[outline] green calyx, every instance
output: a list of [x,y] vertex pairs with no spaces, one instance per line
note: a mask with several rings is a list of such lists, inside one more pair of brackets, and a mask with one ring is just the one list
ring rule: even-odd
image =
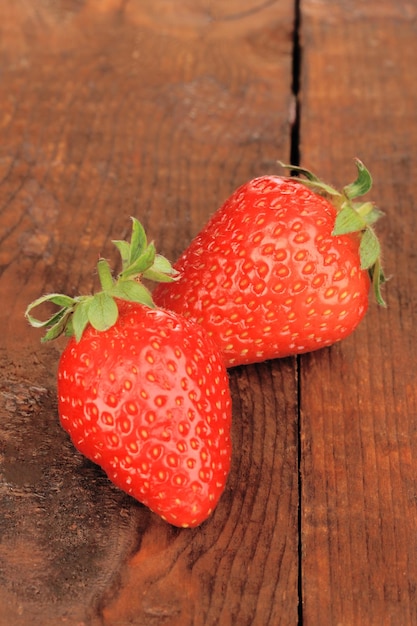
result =
[[[121,256],[122,268],[116,279],[113,276],[108,262],[101,257],[96,265],[102,290],[92,295],[72,297],[61,294],[48,294],[37,299],[26,308],[25,317],[34,328],[45,328],[46,332],[40,341],[45,342],[55,339],[61,335],[74,336],[79,341],[87,325],[91,324],[97,331],[105,331],[116,323],[119,313],[116,299],[139,303],[149,307],[155,307],[150,291],[140,282],[141,278],[159,282],[170,282],[176,279],[177,273],[166,258],[156,253],[155,247],[152,242],[148,244],[144,229],[136,218],[132,218],[132,233],[130,241],[113,241]],[[52,303],[60,308],[45,321],[36,319],[32,314],[33,309],[45,303]]]
[[376,221],[382,216],[382,212],[376,208],[372,202],[368,201],[361,202],[356,199],[368,193],[372,186],[372,178],[369,171],[359,159],[354,159],[357,170],[357,177],[355,181],[345,186],[340,192],[322,181],[310,171],[301,167],[279,163],[281,166],[305,177],[297,179],[311,189],[321,195],[328,198],[336,208],[337,212],[334,228],[332,234],[336,236],[344,235],[357,232],[360,236],[359,252],[361,265],[361,269],[368,271],[371,279],[376,300],[380,305],[386,306],[381,293],[381,286],[386,280],[381,264],[381,247],[373,227]]

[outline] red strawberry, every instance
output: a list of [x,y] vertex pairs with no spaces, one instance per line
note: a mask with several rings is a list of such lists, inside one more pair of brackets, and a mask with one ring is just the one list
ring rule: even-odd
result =
[[381,214],[370,202],[358,203],[354,199],[370,190],[372,180],[365,166],[357,159],[358,178],[340,193],[323,183],[307,170],[295,168],[305,175],[307,180],[264,175],[249,182],[235,191],[192,242],[174,266],[180,274],[179,280],[156,288],[153,294],[155,302],[201,324],[218,344],[228,367],[306,352],[330,345],[350,334],[360,322],[367,309],[371,275],[378,302],[383,303],[379,288],[383,276],[379,259],[379,244],[371,226]]
[[98,331],[89,326],[78,343],[73,337],[62,354],[58,372],[58,393],[61,424],[70,435],[77,449],[104,469],[108,476],[116,485],[142,502],[170,523],[179,526],[196,526],[206,519],[214,509],[224,488],[230,465],[230,400],[227,389],[227,379],[223,363],[203,329],[176,314],[127,302],[119,302],[118,322],[106,331]]
[[[202,327],[175,313],[153,308],[149,293],[143,286],[131,280],[139,274],[166,280],[173,274],[169,263],[151,252],[144,243],[136,247],[137,237],[134,233],[131,244],[115,242],[122,254],[123,269],[117,281],[113,281],[107,262],[100,259],[98,268],[103,290],[97,295],[73,299],[55,294],[41,298],[28,307],[27,316],[32,325],[49,327],[46,340],[53,338],[72,326],[75,333],[63,351],[58,368],[58,405],[61,423],[78,450],[101,467],[116,485],[146,505],[171,524],[183,527],[194,527],[203,522],[213,511],[224,489],[230,465],[231,451],[230,431],[231,419],[231,402],[226,371],[219,352]],[[31,316],[31,310],[47,300],[63,307],[48,322],[39,322]],[[121,299],[123,294],[132,298],[136,295],[147,304]],[[143,232],[134,220],[134,231]]]

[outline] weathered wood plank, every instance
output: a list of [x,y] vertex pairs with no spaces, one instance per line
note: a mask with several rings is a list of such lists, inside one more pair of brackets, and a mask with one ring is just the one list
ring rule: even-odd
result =
[[77,455],[56,421],[55,372],[63,341],[52,347],[39,345],[39,335],[27,327],[22,315],[29,301],[47,291],[77,292],[93,289],[94,267],[98,253],[116,259],[109,240],[126,235],[131,214],[137,216],[166,255],[174,259],[224,198],[243,180],[275,168],[275,160],[289,156],[293,2],[181,2],[143,1],[101,0],[33,3],[20,0],[0,7],[1,112],[0,117],[0,192],[1,388],[0,613],[0,626],[55,626],[59,623],[103,625],[136,624],[294,624],[297,619],[297,396],[296,363],[291,359],[230,372],[234,404],[234,460],[227,491],[212,519],[195,531],[179,531],[166,526],[152,514],[113,488],[100,470]]
[[373,197],[386,214],[378,228],[385,249],[384,262],[390,280],[385,289],[388,310],[372,306],[364,322],[352,337],[331,349],[301,358],[302,510],[302,572],[303,616],[305,625],[330,624],[415,624],[417,620],[416,585],[417,581],[416,500],[417,451],[416,428],[417,409],[415,377],[416,365],[414,317],[417,287],[414,240],[417,234],[414,214],[415,178],[412,174],[417,133],[416,101],[417,91],[413,61],[417,52],[416,9],[408,2],[338,3],[306,0],[302,3],[301,154],[303,165],[317,170],[332,183],[342,185],[354,179],[353,156],[361,157],[375,175]]

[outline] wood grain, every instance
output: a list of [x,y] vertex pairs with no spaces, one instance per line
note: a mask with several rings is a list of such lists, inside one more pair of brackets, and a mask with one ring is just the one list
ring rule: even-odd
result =
[[[417,427],[415,320],[417,286],[414,149],[417,142],[416,82],[417,10],[411,2],[386,0],[368,2],[217,0],[129,0],[18,0],[0,5],[0,387],[0,626],[123,626],[132,625],[204,626],[295,626],[414,626],[417,622]],[[386,215],[378,226],[389,281],[384,288],[388,309],[372,304],[364,321],[351,337],[334,347],[308,355],[229,370],[233,402],[233,463],[226,491],[211,520],[196,530],[175,530],[111,485],[99,468],[79,456],[57,422],[55,373],[63,342],[45,347],[23,318],[27,303],[47,291],[86,292],[95,286],[94,266],[99,253],[116,261],[110,240],[127,235],[130,215],[138,216],[161,251],[174,260],[220,203],[237,185],[258,174],[277,171],[276,159],[288,160],[291,153],[337,187],[353,180],[355,155],[369,165],[374,178],[373,197]],[[299,117],[294,127],[294,24],[298,6],[300,13]]]
[[23,316],[27,303],[46,291],[89,292],[95,285],[94,266],[99,253],[116,260],[109,240],[127,235],[130,215],[138,216],[165,255],[175,258],[225,197],[239,184],[259,173],[276,170],[276,159],[289,157],[293,102],[291,87],[294,2],[175,2],[163,1],[67,0],[63,2],[17,0],[0,6],[0,104],[0,248],[1,332],[0,509],[0,626],[112,625],[189,624],[294,624],[297,620],[298,589],[297,362],[291,359],[230,372],[234,406],[233,466],[226,492],[213,517],[198,530],[181,531],[168,527],[146,509],[112,487],[100,470],[77,454],[57,423],[55,370],[64,341],[52,346],[39,345],[39,334],[28,328]]
[[416,477],[417,473],[415,316],[417,285],[413,239],[417,236],[414,209],[415,179],[413,154],[417,139],[416,111],[417,83],[412,61],[416,53],[416,9],[409,3],[396,2],[340,3],[303,1],[303,56],[301,84],[301,153],[303,166],[321,165],[321,174],[339,186],[354,179],[353,157],[358,156],[370,167],[374,177],[373,197],[386,215],[378,226],[384,249],[384,263],[390,279],[385,288],[387,310],[372,306],[362,325],[350,339],[328,350],[301,358],[300,396],[302,447],[301,451],[302,501],[302,577],[303,623],[309,625],[324,624],[411,625],[417,623],[417,544]]

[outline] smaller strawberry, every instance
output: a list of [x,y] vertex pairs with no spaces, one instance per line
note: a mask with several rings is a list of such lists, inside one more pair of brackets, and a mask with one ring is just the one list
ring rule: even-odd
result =
[[380,262],[380,247],[372,225],[381,215],[371,202],[358,202],[357,198],[369,191],[372,184],[371,176],[361,161],[356,159],[357,179],[339,192],[321,181],[308,170],[288,165],[306,178],[270,176],[261,176],[241,186],[215,213],[174,265],[179,274],[179,279],[169,284],[159,285],[152,294],[155,302],[201,324],[216,342],[228,367],[312,351],[332,344],[349,335],[357,326],[367,311],[370,281],[378,302],[384,304],[380,291],[384,277]]
[[[169,262],[155,253],[154,244],[147,244],[143,229],[137,220],[133,220],[132,242],[114,241],[122,256],[122,270],[117,280],[113,279],[107,261],[99,259],[98,269],[102,290],[95,295],[72,298],[58,294],[41,297],[27,308],[26,317],[33,326],[48,328],[43,341],[51,340],[64,333],[71,336],[59,362],[57,391],[60,420],[78,450],[103,468],[112,482],[175,526],[192,527],[199,525],[211,514],[224,490],[231,460],[231,401],[226,370],[218,351],[202,327],[174,313],[155,308],[149,291],[137,281],[140,276],[160,281],[170,281],[176,276]],[[60,306],[59,311],[43,323],[32,316],[32,309],[46,302]]]

